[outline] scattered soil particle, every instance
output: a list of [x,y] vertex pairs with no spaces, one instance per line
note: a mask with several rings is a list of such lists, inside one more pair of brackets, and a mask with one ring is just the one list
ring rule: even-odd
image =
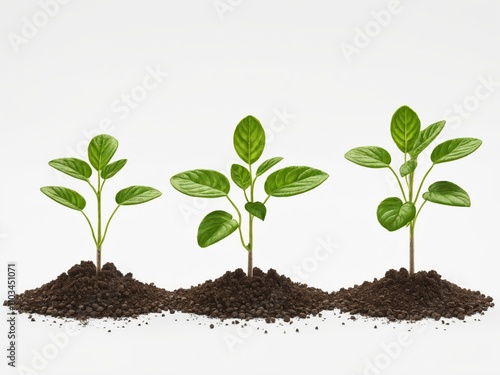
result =
[[203,315],[224,320],[237,318],[241,320],[247,320],[257,318],[262,318],[268,323],[274,323],[278,318],[287,321],[296,317],[305,318],[310,315],[317,315],[320,310],[333,310],[334,306],[328,293],[320,289],[309,287],[304,284],[293,282],[287,277],[278,274],[275,270],[271,269],[266,273],[258,268],[254,268],[254,274],[253,278],[248,278],[242,269],[237,269],[232,272],[228,271],[220,278],[208,281],[188,289],[177,289],[171,295],[171,299],[168,303],[169,307],[181,312]]
[[482,312],[494,306],[493,299],[477,291],[462,288],[444,279],[435,271],[421,271],[410,276],[406,269],[402,268],[398,271],[392,269],[386,272],[385,277],[371,282],[366,281],[362,284],[347,289],[343,288],[339,291],[331,294],[335,305],[344,313],[359,314],[372,317],[387,317],[390,321],[403,320],[414,321],[429,318],[439,320],[443,317],[463,319],[467,316]]
[[161,313],[166,306],[164,305],[168,292],[151,284],[145,284],[134,279],[131,273],[124,275],[116,269],[113,263],[106,263],[102,268],[101,274],[97,277],[94,263],[90,261],[82,261],[79,265],[75,265],[55,279],[35,289],[28,290],[16,296],[14,304],[15,309],[21,312],[42,314],[56,317],[80,319],[111,317],[116,318],[130,317],[150,313]]

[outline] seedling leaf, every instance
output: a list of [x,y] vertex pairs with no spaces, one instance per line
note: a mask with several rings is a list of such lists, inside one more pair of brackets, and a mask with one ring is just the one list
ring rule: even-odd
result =
[[263,162],[258,168],[256,172],[256,177],[263,175],[266,172],[275,165],[279,163],[279,162],[284,159],[281,157],[273,157]]
[[467,156],[472,153],[480,147],[483,141],[475,138],[456,138],[444,142],[436,146],[431,154],[431,158],[432,162],[436,164],[453,161]]
[[415,205],[411,202],[403,203],[398,197],[391,197],[382,201],[378,207],[377,212],[378,221],[383,227],[390,231],[395,231],[409,224],[414,218],[416,214],[416,210]]
[[269,196],[278,197],[287,197],[297,195],[306,192],[315,188],[324,182],[329,176],[329,175],[320,170],[305,166],[291,166],[276,171],[269,175],[265,182],[264,187],[265,191]]
[[458,207],[470,207],[471,204],[469,195],[466,191],[457,185],[451,182],[447,181],[438,181],[429,186],[428,190],[429,191],[423,194],[423,198],[428,201],[435,203],[440,204]]
[[127,159],[121,159],[119,160],[109,164],[105,167],[103,169],[101,172],[101,177],[105,179],[109,179],[115,175],[124,167],[127,162]]
[[235,184],[242,189],[245,190],[251,185],[251,177],[250,173],[247,168],[238,164],[233,164],[231,167],[231,177]]
[[47,186],[45,187],[41,187],[41,191],[47,196],[58,203],[64,206],[74,210],[81,211],[85,208],[86,204],[85,198],[77,192],[71,189],[63,187],[57,186]]
[[259,120],[252,116],[247,116],[239,122],[234,132],[233,141],[235,150],[240,158],[245,162],[249,164],[252,164],[260,158],[265,146],[265,132]]
[[411,159],[416,159],[420,153],[431,144],[441,132],[444,128],[446,122],[443,120],[430,125],[421,131],[410,153]]
[[87,180],[92,174],[92,170],[90,166],[83,160],[76,158],[61,158],[52,160],[48,164],[57,170],[77,179],[83,180]]
[[391,161],[391,157],[389,153],[384,149],[380,147],[374,146],[366,146],[354,148],[349,151],[345,154],[345,158],[350,161],[361,166],[372,168],[384,168],[389,167]]
[[259,202],[249,202],[245,204],[245,207],[246,211],[263,221],[264,221],[266,216],[267,210],[266,206],[263,203]]
[[213,170],[197,169],[180,173],[173,176],[170,180],[173,187],[180,192],[189,196],[207,198],[225,197],[229,193],[230,189],[230,183],[226,176],[219,172]]
[[205,216],[201,222],[198,229],[197,240],[199,246],[203,248],[207,247],[225,238],[234,232],[238,227],[238,222],[232,218],[232,215],[224,211],[218,210],[220,211],[214,211]]
[[405,153],[409,153],[412,149],[420,133],[420,121],[416,113],[412,109],[407,106],[401,106],[394,114],[391,121],[391,135],[395,143],[400,150]]
[[108,164],[115,153],[118,147],[118,141],[113,137],[106,134],[98,135],[92,139],[88,147],[88,154],[89,160],[91,164],[96,170],[100,171]]
[[404,163],[400,168],[400,173],[401,177],[404,177],[415,171],[415,168],[416,170],[418,164],[416,160],[412,159]]
[[123,189],[119,191],[116,195],[115,200],[117,204],[126,206],[139,204],[147,202],[161,196],[161,192],[151,187],[145,186],[141,186],[135,185]]

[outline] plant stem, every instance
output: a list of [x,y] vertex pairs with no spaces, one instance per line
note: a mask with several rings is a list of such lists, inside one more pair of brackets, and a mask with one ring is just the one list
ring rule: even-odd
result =
[[414,204],[416,204],[418,198],[421,190],[426,179],[429,174],[433,168],[435,164],[433,164],[425,174],[421,182],[417,191],[417,194],[415,196]]
[[99,245],[96,250],[96,274],[99,275],[101,271],[101,248]]
[[107,222],[104,232],[103,237],[102,237],[100,245],[103,243],[106,237],[109,225],[113,217],[120,206],[121,205],[117,205],[117,206],[113,212],[112,213]]
[[241,227],[242,221],[242,216],[240,211],[233,201],[232,201],[228,195],[226,195],[226,197],[229,201],[233,207],[236,211],[238,216],[238,229],[242,246],[248,251],[248,247],[245,243]]
[[89,218],[88,217],[84,212],[83,210],[79,212],[81,212],[82,213],[90,227],[93,239],[96,245],[97,247],[98,245],[97,238],[96,238],[93,226],[92,225]]
[[398,183],[402,194],[405,201],[407,201],[406,195],[400,180],[398,176],[392,167],[389,166],[390,171],[393,173]]
[[414,249],[415,245],[414,240],[414,234],[416,221],[414,219],[410,224],[410,249],[409,258],[410,256],[409,263],[409,274],[412,275],[414,274],[415,265],[414,264]]
[[102,172],[98,171],[98,176],[97,199],[98,222],[97,227],[97,238],[98,244],[97,249],[96,274],[99,275],[101,271],[101,259],[102,237],[102,220],[101,197],[102,188],[101,183],[101,173]]
[[[249,232],[248,255],[248,259],[247,276],[252,279],[253,275],[253,223],[254,215],[249,213]],[[254,203],[254,188],[257,177],[255,177],[252,182],[250,188],[250,201]],[[252,168],[250,163],[249,168],[250,176],[252,176]]]

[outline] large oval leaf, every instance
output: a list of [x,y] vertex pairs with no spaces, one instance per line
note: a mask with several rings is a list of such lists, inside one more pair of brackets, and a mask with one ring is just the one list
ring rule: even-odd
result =
[[144,203],[154,199],[162,195],[162,193],[156,189],[146,186],[131,186],[121,190],[116,194],[115,200],[117,204],[126,206],[129,205],[134,205]]
[[359,147],[352,149],[345,154],[345,158],[350,161],[354,163],[365,167],[372,168],[382,168],[389,167],[391,161],[391,157],[389,153],[384,149],[380,147],[374,146],[365,146],[363,147]]
[[214,211],[204,217],[199,226],[197,236],[197,241],[200,247],[205,248],[225,238],[234,232],[238,227],[238,222],[232,218],[232,215],[224,211]]
[[127,159],[121,159],[109,164],[101,170],[101,177],[105,179],[108,179],[112,177],[118,173],[125,165],[127,163]]
[[84,198],[80,194],[73,190],[68,188],[57,186],[47,186],[40,189],[44,194],[53,200],[62,205],[74,210],[81,211],[85,208],[86,202]]
[[100,171],[108,164],[115,153],[118,147],[118,141],[113,137],[109,135],[105,134],[101,134],[94,137],[91,141],[88,147],[88,154],[89,160],[91,164],[96,170]]
[[247,212],[248,212],[259,219],[264,221],[267,213],[267,209],[265,205],[263,203],[259,202],[249,202],[245,204],[245,208]]
[[173,187],[180,192],[187,195],[195,197],[209,198],[224,197],[230,192],[230,183],[226,176],[219,172],[213,170],[197,169],[194,170],[183,172],[173,176],[170,180]]
[[428,147],[431,142],[440,134],[443,129],[445,125],[445,120],[430,125],[421,131],[409,155],[415,160],[423,150]]
[[448,162],[462,158],[472,153],[480,147],[483,141],[475,138],[456,138],[444,142],[436,146],[433,151],[431,155],[431,159],[433,163],[437,164],[441,163]]
[[237,186],[244,190],[246,190],[251,184],[251,177],[250,173],[247,168],[238,164],[233,164],[231,167],[231,177]]
[[416,160],[412,159],[404,163],[400,168],[400,173],[401,177],[404,177],[414,172],[417,167],[418,164]]
[[394,114],[391,120],[391,135],[398,148],[403,152],[407,153],[411,151],[416,141],[419,136],[421,123],[416,113],[412,109],[407,106],[401,106]]
[[235,130],[233,138],[234,147],[237,153],[242,160],[249,164],[252,164],[260,158],[265,146],[265,132],[259,120],[252,116],[247,116],[239,122]]
[[287,197],[300,194],[306,192],[315,188],[325,181],[330,176],[321,170],[305,166],[291,166],[276,171],[269,175],[264,185],[265,192],[270,196],[277,197]]
[[273,157],[263,162],[258,168],[256,172],[256,177],[263,175],[266,172],[271,168],[278,163],[284,159],[281,157]]
[[389,231],[395,231],[405,226],[413,220],[416,214],[416,210],[415,205],[411,202],[403,203],[398,197],[391,197],[382,201],[378,207],[377,212],[377,217],[380,224]]
[[62,172],[72,177],[82,180],[86,180],[91,177],[92,173],[91,167],[83,160],[76,158],[61,158],[52,160],[48,164],[57,170]]
[[429,186],[428,190],[429,191],[423,194],[423,198],[428,201],[435,203],[452,206],[461,207],[470,207],[471,204],[469,195],[466,191],[457,185],[451,182],[447,181],[438,181]]

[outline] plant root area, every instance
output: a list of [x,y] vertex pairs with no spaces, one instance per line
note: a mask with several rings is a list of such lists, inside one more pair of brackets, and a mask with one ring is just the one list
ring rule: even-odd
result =
[[273,324],[278,318],[288,323],[292,318],[306,318],[310,316],[321,315],[321,311],[339,309],[342,313],[377,318],[386,318],[390,321],[415,321],[427,318],[438,320],[442,318],[462,318],[483,312],[494,306],[493,299],[479,292],[465,289],[445,280],[435,271],[422,271],[410,276],[405,268],[387,271],[385,277],[331,293],[293,281],[271,269],[266,272],[254,267],[254,278],[248,278],[243,270],[227,271],[223,276],[186,289],[181,288],[172,292],[134,279],[131,273],[123,274],[111,263],[105,263],[99,276],[95,275],[95,264],[90,261],[83,261],[39,288],[28,290],[16,296],[13,307],[20,312],[72,319],[85,320],[92,318],[135,318],[142,314],[159,313],[163,311],[191,313],[221,320],[232,319],[246,320],[261,319]]
[[114,318],[135,317],[141,314],[155,313],[162,312],[165,307],[164,303],[168,292],[151,284],[145,284],[134,279],[131,273],[124,275],[118,271],[113,263],[106,263],[102,268],[100,275],[96,276],[96,267],[92,261],[83,261],[79,264],[75,265],[55,279],[37,288],[26,291],[16,296],[14,306],[19,312],[34,313],[56,317],[84,320],[90,318],[110,317]]
[[356,314],[372,317],[384,317],[391,321],[404,320],[415,321],[427,318],[438,320],[442,318],[457,318],[462,320],[467,316],[481,313],[494,306],[493,299],[479,292],[462,288],[444,279],[435,271],[420,271],[410,276],[406,268],[402,268],[398,271],[392,269],[386,272],[385,277],[370,282],[366,281],[362,284],[335,292],[331,296],[335,306],[345,313]]

